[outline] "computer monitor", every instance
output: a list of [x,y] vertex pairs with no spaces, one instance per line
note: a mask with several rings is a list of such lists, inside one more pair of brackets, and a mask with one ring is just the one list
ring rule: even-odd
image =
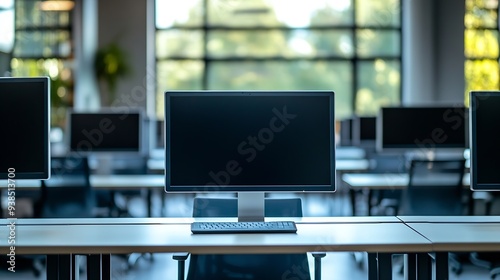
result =
[[0,118],[2,121],[2,137],[0,137],[0,179],[48,179],[50,176],[50,143],[49,139],[50,121],[50,82],[49,77],[10,78],[0,78]]
[[424,154],[431,154],[439,150],[446,149],[450,150],[455,148],[461,155],[466,145],[466,141],[465,124],[466,120],[464,107],[451,107],[387,107],[381,108],[377,121],[377,150],[381,152],[387,152],[394,151],[398,152],[405,151],[409,151],[418,152]]
[[352,120],[353,119],[349,118],[348,119],[344,119],[340,121],[340,134],[339,145],[342,146],[350,146],[353,144],[352,141],[353,138],[352,133]]
[[500,191],[500,171],[499,167],[500,155],[499,143],[500,135],[500,114],[499,110],[500,106],[500,91],[472,91],[470,94],[470,107],[469,111],[470,117],[470,157],[471,163],[470,167],[471,181],[471,189],[484,191],[489,190]]
[[239,206],[239,216],[241,220],[251,219],[262,220],[264,215],[264,192],[288,192],[335,191],[334,93],[330,91],[166,91],[165,96],[165,157],[166,161],[165,180],[166,192],[238,192]]
[[376,117],[362,117],[358,116],[353,119],[353,145],[356,146],[375,147],[376,135]]
[[119,159],[129,157],[139,157],[144,156],[146,143],[143,131],[145,127],[144,123],[143,114],[140,109],[130,109],[124,110],[118,107],[116,108],[104,108],[97,112],[70,111],[68,115],[67,136],[67,141],[70,154],[82,155],[90,157],[90,166],[100,174],[110,174],[116,169],[116,165],[124,165]]

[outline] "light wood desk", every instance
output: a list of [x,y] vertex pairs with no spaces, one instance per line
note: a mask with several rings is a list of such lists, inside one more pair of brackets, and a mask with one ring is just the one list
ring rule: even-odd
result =
[[[76,224],[65,219],[40,219],[18,220],[16,226],[16,255],[29,254],[48,254],[48,279],[58,279],[53,277],[57,274],[60,279],[69,279],[75,254],[89,254],[88,273],[91,277],[110,279],[110,254],[126,254],[136,252],[188,252],[198,254],[224,254],[228,253],[245,254],[274,253],[300,253],[320,251],[327,252],[367,252],[378,257],[379,264],[370,262],[370,279],[390,279],[392,275],[390,253],[402,253],[429,252],[432,246],[429,241],[394,217],[365,217],[361,218],[337,217],[320,221],[316,218],[297,221],[297,234],[190,234],[190,219],[182,218],[178,219],[160,218],[152,220],[144,219],[118,219],[113,223],[108,223],[110,219],[82,219],[82,223]],[[0,240],[0,254],[8,254],[9,246],[6,237]],[[10,228],[3,225],[0,229],[0,236],[8,237]],[[1,220],[0,224],[8,224],[9,220]]]

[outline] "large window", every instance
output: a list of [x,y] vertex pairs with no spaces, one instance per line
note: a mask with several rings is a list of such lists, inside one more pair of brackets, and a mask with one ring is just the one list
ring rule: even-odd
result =
[[469,105],[468,96],[470,90],[496,90],[500,89],[499,54],[498,19],[498,0],[466,0],[465,29],[465,81],[466,85],[465,94],[465,104]]
[[165,0],[156,0],[157,115],[163,119],[163,91],[170,89],[214,89],[237,90],[257,89],[278,90],[311,89],[332,90],[336,91],[336,118],[345,118],[355,113],[361,115],[375,115],[381,106],[399,104],[401,93],[400,71],[401,67],[401,9],[399,0],[311,0],[307,1],[265,0],[185,0],[181,1]]
[[72,11],[50,11],[42,10],[40,5],[41,1],[31,0],[15,0],[15,34],[11,65],[12,76],[49,76],[51,79],[51,102],[52,107],[51,111],[52,115],[51,121],[53,126],[64,126],[64,120],[66,113],[66,108],[73,106],[73,87],[72,62],[73,56],[71,31],[72,31]]

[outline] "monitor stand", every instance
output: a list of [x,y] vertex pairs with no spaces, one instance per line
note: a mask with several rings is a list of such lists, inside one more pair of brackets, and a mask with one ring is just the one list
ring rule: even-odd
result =
[[96,174],[103,175],[108,175],[112,174],[113,168],[113,156],[110,154],[98,154],[100,155],[95,155],[96,164],[95,168],[96,168],[94,173]]
[[245,222],[264,221],[265,213],[264,192],[238,192],[237,196],[239,197],[237,202],[238,206],[238,222]]

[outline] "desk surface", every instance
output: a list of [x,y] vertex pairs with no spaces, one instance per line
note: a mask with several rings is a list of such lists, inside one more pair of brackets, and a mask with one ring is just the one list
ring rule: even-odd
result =
[[466,216],[397,216],[397,218],[406,223],[500,223],[500,216],[474,216],[468,215]]
[[[409,177],[407,173],[376,173],[378,174],[370,173],[352,173],[342,175],[342,180],[352,188],[357,189],[357,188],[384,189],[403,189],[408,185],[409,181]],[[468,173],[464,175],[463,182],[464,186],[470,186],[470,174]]]
[[[90,182],[93,187],[103,189],[121,189],[121,190],[130,188],[134,189],[141,188],[164,188],[165,181],[164,176],[165,175],[151,174],[145,175],[90,175]],[[37,190],[41,185],[40,180],[18,180],[16,183],[16,188],[26,190]],[[0,180],[0,188],[7,188],[7,180]]]
[[[20,225],[16,227],[16,254],[94,254],[98,253],[111,254],[123,254],[135,252],[188,252],[202,254],[225,253],[295,253],[319,251],[355,251],[378,252],[400,252],[404,251],[425,252],[431,250],[431,243],[426,239],[403,223],[365,223],[297,223],[297,234],[190,234],[190,222],[168,224],[119,224],[55,225]],[[0,243],[0,253],[4,254],[8,253],[7,238],[1,238]],[[0,236],[8,237],[8,227],[3,225],[0,229]]]
[[[195,221],[236,221],[238,218],[212,218],[170,217],[168,218],[42,218],[24,218],[16,220],[16,225],[22,226],[27,225],[81,225],[104,224],[180,224],[191,223]],[[340,217],[313,217],[287,218],[287,220],[291,220],[301,224],[315,223],[319,224],[330,223],[340,223],[344,224],[353,223],[401,223],[401,220],[394,216],[374,216],[370,217],[366,216],[356,216],[354,217],[346,216]],[[7,225],[10,221],[7,219],[0,219],[0,225]],[[266,218],[266,221],[276,221],[283,220],[283,218]]]
[[462,223],[464,222],[454,223],[447,222],[445,223],[413,223],[406,223],[411,228],[423,235],[427,239],[432,242],[433,251],[438,252],[442,251],[446,252],[455,251],[453,252],[462,251],[466,252],[481,251],[497,252],[500,251],[500,223],[487,222],[489,223],[474,222]]
[[[335,163],[337,171],[364,171],[370,169],[370,161],[366,159],[362,158],[347,158],[345,159],[336,159]],[[164,159],[149,159],[147,164],[149,169],[153,171],[164,171]]]

